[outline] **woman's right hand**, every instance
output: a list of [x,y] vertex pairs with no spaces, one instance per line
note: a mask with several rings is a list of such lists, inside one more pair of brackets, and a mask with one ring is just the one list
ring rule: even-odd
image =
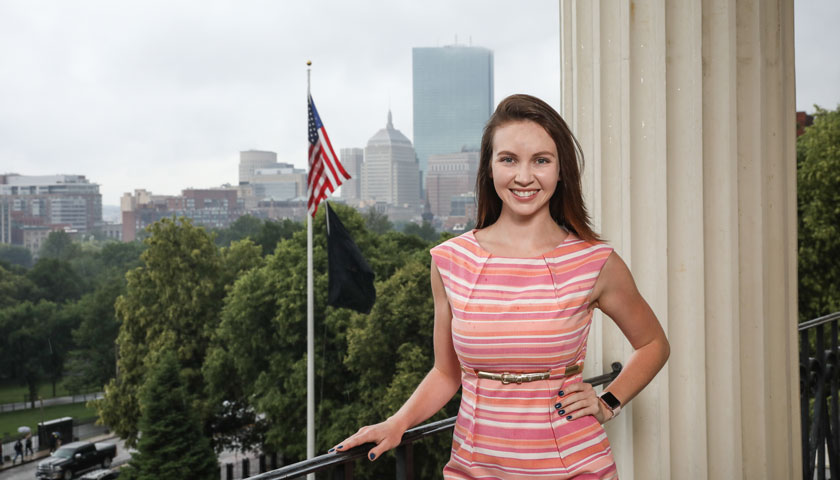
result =
[[349,450],[357,446],[367,443],[374,443],[378,445],[369,451],[368,458],[372,461],[378,458],[385,452],[399,445],[406,429],[399,426],[393,417],[385,421],[377,424],[365,426],[361,428],[353,435],[341,442],[336,446],[329,450],[329,453]]

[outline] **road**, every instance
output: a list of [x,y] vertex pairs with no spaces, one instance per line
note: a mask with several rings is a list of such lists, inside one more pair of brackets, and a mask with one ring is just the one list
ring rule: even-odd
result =
[[[11,469],[0,472],[0,480],[34,480],[37,468],[37,462],[31,462],[24,465]],[[124,447],[124,442],[120,439],[114,438],[100,443],[117,443],[117,455],[113,462],[114,466],[126,463],[130,458],[130,454]]]
[[[0,472],[0,480],[35,480],[35,476],[38,462],[30,462],[30,463]],[[104,440],[100,443],[117,443],[117,456],[114,460],[112,466],[116,466],[124,464],[129,461],[131,456],[129,451],[125,448],[123,440],[115,438]],[[236,464],[236,478],[239,478],[239,474],[241,467],[241,460],[245,457],[240,453],[225,451],[219,457],[220,469],[224,469],[224,464],[230,462]],[[251,475],[257,474],[258,464],[256,458],[249,454],[251,461]]]

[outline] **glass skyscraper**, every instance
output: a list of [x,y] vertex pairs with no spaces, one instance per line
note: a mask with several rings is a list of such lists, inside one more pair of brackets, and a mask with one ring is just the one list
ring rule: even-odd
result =
[[423,177],[428,173],[428,160],[430,155],[460,152],[464,147],[475,150],[479,146],[483,127],[492,112],[494,91],[493,52],[487,48],[453,45],[455,46],[413,48],[413,115],[414,145]]

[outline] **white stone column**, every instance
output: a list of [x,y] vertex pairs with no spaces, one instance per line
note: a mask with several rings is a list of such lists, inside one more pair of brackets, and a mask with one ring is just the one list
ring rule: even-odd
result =
[[[796,318],[795,122],[792,0],[636,0],[560,0],[562,113],[580,140],[587,161],[584,180],[587,201],[597,227],[629,265],[641,290],[667,331],[673,349],[668,365],[608,428],[622,479],[793,478],[801,477]],[[632,350],[610,319],[597,317],[590,336],[588,376],[605,372],[612,361],[624,361]]]

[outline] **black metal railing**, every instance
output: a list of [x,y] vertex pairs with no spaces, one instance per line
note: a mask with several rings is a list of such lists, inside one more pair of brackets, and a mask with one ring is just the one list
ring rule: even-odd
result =
[[800,346],[799,350],[800,386],[801,406],[800,404],[803,466],[803,478],[824,480],[826,476],[826,456],[829,462],[830,478],[840,478],[840,460],[838,456],[840,444],[840,370],[840,351],[838,347],[838,335],[840,328],[840,311],[832,314],[804,322],[798,326]]
[[[308,474],[333,469],[333,477],[337,480],[352,480],[355,460],[367,457],[368,451],[376,445],[369,443],[354,448],[349,451],[323,455],[251,477],[250,480],[269,480],[292,479],[298,478]],[[413,458],[413,446],[414,442],[441,432],[449,432],[454,428],[456,417],[446,419],[425,424],[406,431],[400,444],[396,449],[396,479],[401,480],[410,480],[414,479]],[[606,385],[618,376],[622,368],[622,363],[616,362],[611,364],[611,372],[585,380],[594,386]]]

